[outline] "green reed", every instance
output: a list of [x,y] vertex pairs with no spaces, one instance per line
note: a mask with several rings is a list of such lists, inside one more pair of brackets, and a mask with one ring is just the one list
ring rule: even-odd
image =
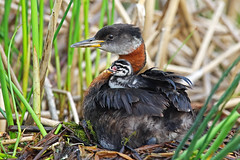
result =
[[[176,151],[175,154],[172,159],[176,159],[178,156],[178,159],[188,159],[192,156],[195,149],[194,147],[195,147],[199,140],[203,132],[206,128],[208,123],[212,118],[217,113],[218,109],[221,104],[229,99],[229,95],[232,95],[233,92],[236,88],[240,80],[240,74],[237,75],[232,83],[224,93],[219,100],[212,108],[208,114],[204,119],[202,122],[202,120],[208,104],[212,98],[212,97],[224,79],[229,74],[233,67],[237,65],[238,64],[240,60],[240,56],[239,56],[228,69],[224,72],[222,76],[212,90],[209,96],[204,105],[200,111],[197,116],[194,124],[185,137],[181,142]],[[179,155],[179,153],[188,138],[195,130],[196,130],[195,134],[192,140],[190,145],[184,154]],[[208,131],[207,135],[212,134],[213,129],[214,130],[215,126],[213,125]],[[207,138],[202,145],[201,147],[206,145],[203,144],[206,143]],[[233,116],[233,114],[232,114],[227,117],[229,117]],[[215,122],[214,123],[218,120],[217,119],[213,121]],[[199,154],[196,156],[198,157],[201,155]],[[220,131],[218,130],[215,129],[216,131]],[[203,152],[202,150],[199,151]]]
[[[86,83],[88,87],[92,81],[92,65],[90,53],[90,48],[86,48],[85,50],[85,54],[86,70]],[[89,0],[85,0],[83,1],[84,9],[84,31],[85,35],[84,37],[85,39],[89,38],[89,26],[88,22],[89,8]]]
[[[11,107],[10,102],[8,90],[7,86],[7,82],[5,76],[5,69],[3,65],[2,58],[0,55],[0,80],[2,92],[5,108],[6,116],[6,118],[8,126],[14,125],[14,121],[13,120]],[[10,138],[15,138],[15,134],[13,132],[9,132],[10,134]]]
[[[16,104],[16,102],[13,89],[12,84],[12,83],[9,83],[9,87],[10,91],[13,104],[14,111],[15,113],[17,126],[18,130],[16,143],[15,143],[14,147],[13,156],[17,155],[16,154],[17,149],[20,139],[21,134],[21,130],[19,118],[17,109]],[[17,28],[16,28],[14,33],[10,41],[8,51],[7,57],[8,67],[7,66],[8,74],[8,78],[10,82],[11,82],[10,66],[10,60],[11,48],[13,41],[14,38],[20,26]]]

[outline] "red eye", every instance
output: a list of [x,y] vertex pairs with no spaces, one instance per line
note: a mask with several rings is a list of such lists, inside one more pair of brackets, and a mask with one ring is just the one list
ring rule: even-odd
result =
[[112,66],[112,70],[115,71],[117,71],[117,67],[116,66]]

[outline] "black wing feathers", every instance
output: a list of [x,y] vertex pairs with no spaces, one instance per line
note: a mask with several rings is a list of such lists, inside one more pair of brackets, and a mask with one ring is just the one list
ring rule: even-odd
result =
[[115,109],[123,109],[129,114],[139,115],[143,115],[145,114],[150,115],[161,116],[163,111],[168,108],[168,100],[163,96],[155,93],[151,91],[147,91],[142,89],[140,89],[122,88],[113,88],[115,89],[110,88],[106,86],[102,87],[98,93],[93,98],[92,104],[93,103],[95,103],[94,106],[99,106],[99,104],[102,108]]
[[[192,108],[190,104],[190,98],[189,100],[187,93],[184,91],[188,88],[191,88],[192,82],[187,78],[186,77],[177,75],[172,72],[164,72],[160,70],[156,70],[153,68],[147,70],[143,73],[138,76],[144,80],[140,80],[146,82],[145,87],[147,87],[154,90],[159,93],[164,95],[168,98],[170,103],[172,103],[175,108],[180,111],[188,112],[192,111]],[[183,85],[185,84],[180,83],[181,80],[185,81],[188,85]]]
[[[107,109],[123,110],[129,114],[140,115],[148,114],[146,115],[162,116],[163,111],[169,107],[173,107],[180,111],[188,112],[192,111],[190,101],[186,92],[184,91],[192,85],[191,81],[185,77],[176,75],[172,72],[165,72],[151,68],[143,73],[142,74],[133,76],[128,85],[128,88],[110,88],[107,82],[97,85],[88,95],[90,94],[92,98],[87,102],[83,103],[91,103],[87,106],[99,107]],[[178,81],[184,80],[188,85],[184,85]]]

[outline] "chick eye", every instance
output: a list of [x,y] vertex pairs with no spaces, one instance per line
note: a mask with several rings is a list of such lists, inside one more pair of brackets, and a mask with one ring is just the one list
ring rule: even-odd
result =
[[112,66],[112,70],[115,71],[117,71],[118,67],[117,69],[117,66]]
[[113,35],[111,33],[109,36],[108,34],[108,39],[111,40],[113,39]]

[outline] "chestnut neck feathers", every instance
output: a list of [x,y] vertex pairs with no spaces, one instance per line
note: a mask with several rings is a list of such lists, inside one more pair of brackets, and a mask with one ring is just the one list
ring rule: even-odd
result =
[[143,42],[140,46],[131,53],[127,55],[121,55],[120,54],[119,59],[124,59],[130,62],[132,66],[134,73],[138,73],[145,65],[146,63],[146,59],[145,46]]

